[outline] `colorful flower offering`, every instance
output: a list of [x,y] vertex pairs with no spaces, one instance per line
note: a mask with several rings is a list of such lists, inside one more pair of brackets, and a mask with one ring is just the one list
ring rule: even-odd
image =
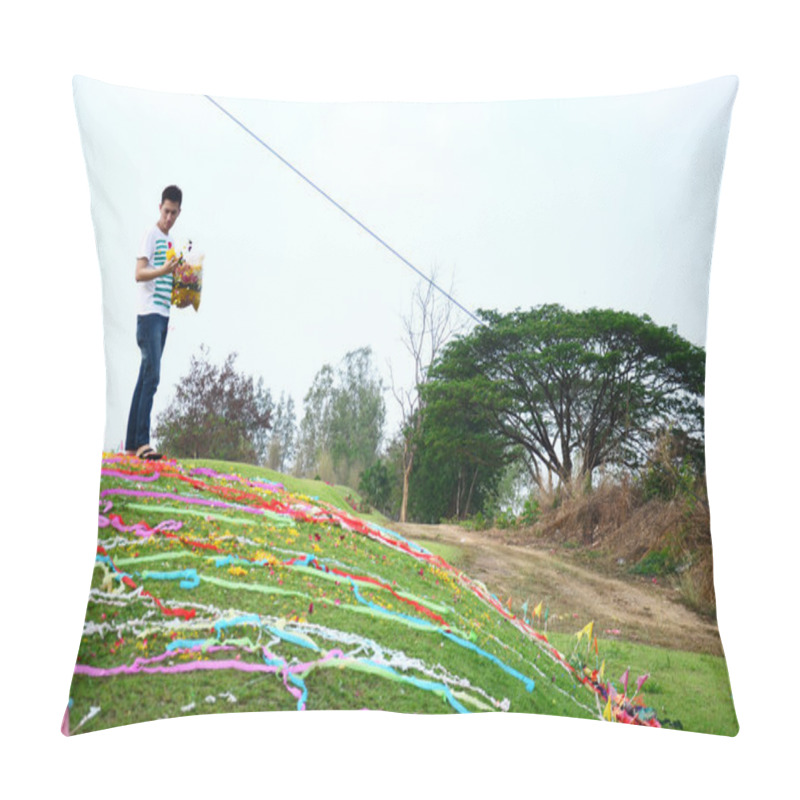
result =
[[177,257],[180,262],[173,273],[173,283],[171,304],[179,308],[184,308],[190,305],[197,311],[199,307],[202,287],[203,254],[192,253],[192,244],[191,240],[178,251],[171,245],[167,253],[167,260]]

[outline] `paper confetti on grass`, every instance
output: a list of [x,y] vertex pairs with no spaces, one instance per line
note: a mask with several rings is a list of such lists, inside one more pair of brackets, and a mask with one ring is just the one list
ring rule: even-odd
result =
[[[146,462],[118,454],[103,457],[96,564],[70,697],[72,716],[81,720],[69,733],[193,712],[365,707],[421,713],[503,710],[567,715],[659,726],[652,710],[614,691],[597,668],[561,654],[524,617],[518,617],[489,590],[426,549],[385,528],[258,476],[251,478],[206,467],[192,468],[173,461]],[[210,703],[209,698],[229,698],[227,703]],[[591,623],[580,632],[591,636]]]

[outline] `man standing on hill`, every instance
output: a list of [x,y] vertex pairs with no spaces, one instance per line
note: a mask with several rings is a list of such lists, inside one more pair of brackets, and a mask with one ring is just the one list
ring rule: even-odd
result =
[[139,287],[136,340],[141,352],[141,363],[129,413],[125,448],[128,453],[147,460],[157,460],[163,457],[150,446],[150,421],[153,401],[160,379],[160,365],[166,339],[170,313],[173,273],[180,260],[174,257],[167,262],[166,254],[173,244],[169,234],[181,211],[182,193],[178,186],[171,185],[163,189],[159,219],[145,235],[137,253],[135,277]]

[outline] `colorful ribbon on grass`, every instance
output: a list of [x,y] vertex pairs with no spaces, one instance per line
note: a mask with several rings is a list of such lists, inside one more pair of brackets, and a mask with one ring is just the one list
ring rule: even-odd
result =
[[[392,532],[321,503],[316,506],[288,495],[282,486],[232,475],[224,475],[205,468],[194,469],[187,477],[180,466],[170,462],[163,464],[162,472],[170,478],[187,483],[196,490],[210,492],[218,498],[213,500],[174,493],[123,489],[106,489],[100,496],[112,495],[147,497],[158,500],[170,499],[181,503],[257,515],[281,516],[304,522],[335,524],[345,529],[357,532],[447,572],[464,588],[468,590],[526,635],[539,643],[543,651],[575,678],[597,692],[601,691],[592,681],[577,672],[549,642],[525,620],[517,617],[480,583],[472,580],[437,556]],[[534,681],[511,667],[496,656],[448,628],[445,619],[412,595],[395,591],[391,586],[377,579],[330,568],[311,557],[306,555],[283,564],[301,570],[316,570],[317,574],[349,581],[359,606],[337,603],[341,610],[372,614],[423,630],[437,631],[454,643],[488,660],[525,685],[528,691],[533,691]],[[164,573],[148,572],[144,577],[160,579],[179,580],[184,588],[194,588],[203,579],[221,586],[271,593],[304,595],[299,592],[224,580],[198,574],[196,570],[178,570]],[[391,592],[396,599],[411,605],[428,620],[388,609],[364,597],[359,588],[365,585]],[[147,475],[128,473],[121,469],[107,471],[108,476],[126,480],[157,481],[162,475],[154,471]],[[269,499],[255,492],[200,481],[198,475],[212,480],[233,481],[257,491],[271,493]],[[160,527],[133,526],[126,531],[150,535]],[[116,575],[126,585],[137,586],[129,575]],[[269,560],[249,561],[256,566],[264,566]],[[295,692],[304,693],[299,685],[291,680]],[[157,532],[175,535],[167,526]],[[194,546],[204,546],[220,550],[206,543],[194,542]],[[332,603],[328,598],[318,598],[317,602]]]

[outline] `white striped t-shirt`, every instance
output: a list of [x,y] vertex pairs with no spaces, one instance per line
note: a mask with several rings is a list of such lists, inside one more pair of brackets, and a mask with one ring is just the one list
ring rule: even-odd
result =
[[[142,315],[156,313],[168,317],[170,313],[173,278],[172,274],[167,274],[150,281],[139,281],[139,300],[137,314]],[[146,258],[148,262],[147,268],[156,269],[163,267],[166,262],[166,253],[172,245],[172,238],[160,230],[156,224],[144,235],[136,258]]]

